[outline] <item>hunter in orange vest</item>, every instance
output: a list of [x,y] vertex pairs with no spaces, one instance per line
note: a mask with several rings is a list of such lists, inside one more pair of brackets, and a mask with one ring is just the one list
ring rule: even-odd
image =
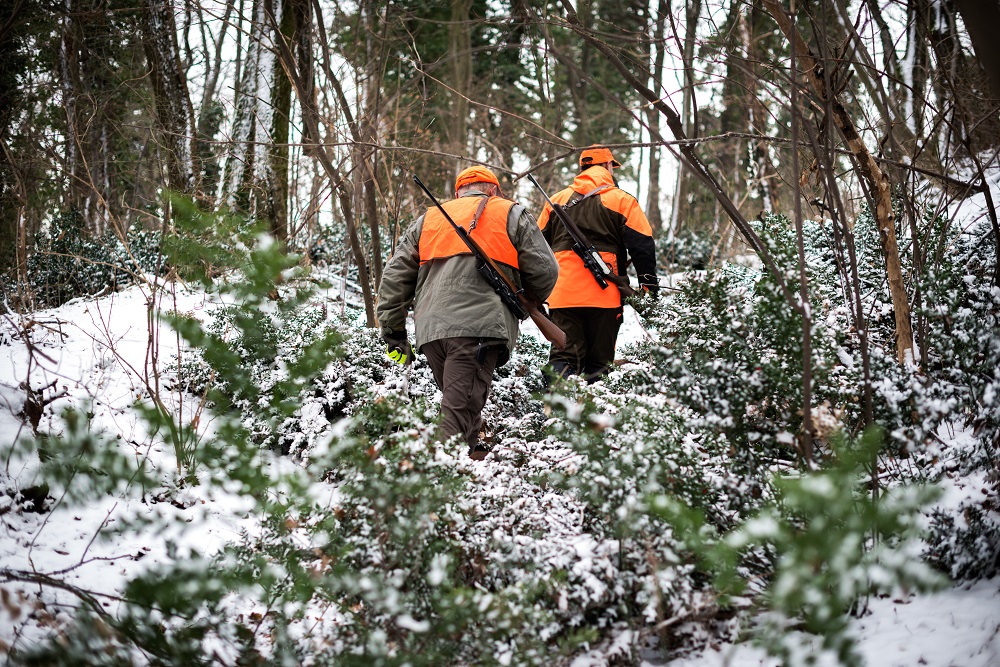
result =
[[[402,235],[384,271],[376,311],[390,357],[402,363],[413,359],[406,329],[407,312],[412,308],[417,350],[426,357],[442,395],[442,434],[446,437],[461,433],[471,457],[482,460],[489,450],[480,440],[481,416],[492,382],[494,369],[506,363],[517,340],[519,322],[477,271],[475,257],[438,209],[433,206]],[[456,198],[441,205],[456,224],[464,228],[471,237],[519,289],[522,285],[544,300],[557,282],[558,264],[535,221],[523,206],[502,196],[496,174],[482,166],[462,170],[455,183]]]
[[[603,289],[572,248],[574,240],[547,203],[537,222],[553,250],[560,267],[559,279],[548,301],[552,320],[567,334],[567,346],[564,350],[551,349],[550,364],[554,375],[580,374],[592,382],[604,375],[614,358],[616,341],[622,318],[622,302],[619,290],[612,283]],[[594,145],[581,152],[579,161],[580,171],[571,186],[551,197],[554,203],[562,206],[614,273],[625,276],[628,261],[633,264],[642,288],[656,294],[657,288],[655,249],[650,224],[635,198],[618,188],[613,177],[613,169],[621,166],[606,147]]]

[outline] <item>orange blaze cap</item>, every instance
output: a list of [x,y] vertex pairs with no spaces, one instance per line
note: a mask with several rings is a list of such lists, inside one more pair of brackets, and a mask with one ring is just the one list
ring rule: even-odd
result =
[[580,167],[587,167],[596,164],[601,164],[611,162],[616,167],[621,167],[620,163],[614,159],[613,155],[609,149],[598,144],[595,144],[582,151],[579,162]]
[[462,171],[458,176],[456,180],[455,187],[456,193],[463,186],[475,183],[483,182],[495,184],[499,187],[499,182],[497,177],[490,169],[480,166],[473,166]]

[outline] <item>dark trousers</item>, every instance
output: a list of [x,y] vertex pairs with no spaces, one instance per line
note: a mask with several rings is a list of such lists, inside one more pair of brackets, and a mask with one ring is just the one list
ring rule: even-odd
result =
[[567,334],[567,344],[564,350],[557,350],[553,347],[550,353],[549,360],[554,376],[559,377],[574,374],[583,376],[590,382],[596,381],[607,371],[614,359],[617,337],[622,320],[622,308],[575,307],[571,308],[550,309],[551,319]]
[[443,395],[442,404],[442,435],[446,438],[460,433],[470,447],[470,453],[477,448],[482,421],[482,410],[487,399],[492,382],[494,370],[501,354],[506,353],[505,344],[502,340],[463,337],[441,339],[424,344],[420,351],[426,356],[436,382]]

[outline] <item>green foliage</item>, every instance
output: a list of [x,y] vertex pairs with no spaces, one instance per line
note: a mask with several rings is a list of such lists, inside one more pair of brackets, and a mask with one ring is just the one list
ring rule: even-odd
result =
[[[918,560],[918,517],[934,492],[909,481],[934,477],[922,451],[911,474],[885,475],[878,499],[866,488],[873,469],[884,473],[886,457],[897,453],[873,433],[854,442],[850,436],[858,376],[831,281],[836,274],[820,226],[806,227],[813,289],[815,396],[831,405],[814,468],[802,469],[794,443],[801,421],[801,324],[767,276],[733,266],[696,278],[649,309],[651,337],[631,350],[637,360],[614,368],[603,381],[589,385],[572,377],[541,396],[545,346],[528,340],[499,372],[486,417],[494,452],[486,463],[472,463],[436,435],[437,391],[422,359],[406,370],[389,365],[375,331],[357,331],[356,318],[331,317],[292,256],[244,223],[209,225],[210,216],[179,204],[172,263],[205,283],[217,306],[208,325],[189,315],[170,319],[189,346],[178,367],[178,384],[205,397],[207,431],[179,421],[165,403],[139,407],[149,430],[175,446],[181,475],[158,493],[178,500],[215,494],[240,507],[240,536],[213,553],[179,542],[170,546],[170,558],[129,581],[121,611],[112,618],[81,613],[62,639],[13,657],[15,664],[42,664],[65,651],[107,655],[107,664],[125,664],[138,654],[160,664],[281,662],[342,665],[553,664],[602,644],[631,655],[642,637],[656,633],[663,651],[697,646],[706,623],[716,638],[735,639],[741,623],[754,623],[766,648],[790,666],[814,644],[845,665],[857,664],[846,616],[869,594],[895,589],[931,590],[943,581]],[[58,488],[73,484],[90,494],[157,486],[146,467],[110,458],[83,421],[68,416],[65,435],[45,441],[46,473]],[[987,565],[994,534],[987,507],[963,534],[944,512],[935,521],[934,563],[963,577]],[[892,417],[915,438],[927,435],[903,410],[945,391],[937,380],[904,396]],[[767,219],[761,229],[783,267],[796,263],[786,221]],[[908,376],[875,363],[877,383],[887,404],[893,383]],[[87,656],[75,652],[63,661],[86,664]],[[984,463],[980,457],[966,464],[977,474]]]
[[[909,486],[893,488],[876,498],[867,487],[867,469],[879,448],[880,434],[872,431],[855,444],[837,447],[837,461],[825,470],[802,475],[778,477],[774,482],[777,493],[776,503],[726,537],[725,545],[739,551],[763,545],[773,552],[775,569],[762,602],[777,615],[763,619],[761,642],[787,665],[799,651],[801,640],[788,630],[798,628],[822,638],[821,647],[834,653],[841,665],[862,665],[849,632],[847,612],[864,596],[876,592],[891,593],[900,588],[910,591],[930,591],[942,587],[947,580],[912,557],[917,552],[921,509],[937,497],[937,490],[931,487]],[[723,578],[723,589],[731,587],[734,572],[731,568]]]
[[715,242],[705,236],[700,236],[694,232],[686,230],[675,236],[660,235],[656,240],[656,255],[659,261],[659,270],[665,273],[672,273],[691,270],[700,271],[707,268],[713,257],[715,250]]
[[[751,484],[760,484],[760,471],[768,460],[791,461],[796,455],[796,440],[801,424],[801,380],[802,374],[801,317],[793,311],[769,276],[732,266],[693,277],[681,285],[681,292],[666,299],[660,311],[648,313],[647,322],[659,335],[660,344],[645,340],[636,345],[634,357],[649,360],[644,387],[664,394],[696,415],[697,428],[724,435],[731,444],[738,469]],[[814,322],[812,342],[814,405],[823,401],[827,375],[836,364],[834,332],[826,329],[821,322]],[[793,245],[789,246],[788,233],[781,220],[774,219],[762,230],[777,259],[785,266],[794,266]]]
[[137,229],[130,230],[124,242],[111,231],[99,238],[88,237],[81,217],[76,211],[56,216],[35,241],[35,251],[26,259],[30,293],[38,307],[57,306],[73,298],[116,290],[134,283],[145,273],[156,275],[163,271],[164,263],[159,247],[160,233]]

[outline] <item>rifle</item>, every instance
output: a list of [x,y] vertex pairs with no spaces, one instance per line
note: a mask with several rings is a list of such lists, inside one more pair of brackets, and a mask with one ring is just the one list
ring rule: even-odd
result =
[[524,290],[519,290],[510,279],[478,245],[464,228],[456,224],[440,203],[418,177],[414,175],[413,180],[431,200],[435,206],[442,214],[475,257],[477,270],[499,297],[503,303],[519,321],[530,317],[547,340],[553,343],[560,350],[566,347],[566,334],[540,309],[541,301],[533,295],[526,295]]
[[633,296],[636,292],[629,284],[628,277],[615,274],[601,256],[599,252],[589,241],[572,219],[567,215],[562,206],[554,203],[530,172],[527,177],[539,191],[566,229],[573,241],[572,249],[580,258],[587,269],[591,272],[601,289],[606,289],[610,281],[616,286],[623,297]]

